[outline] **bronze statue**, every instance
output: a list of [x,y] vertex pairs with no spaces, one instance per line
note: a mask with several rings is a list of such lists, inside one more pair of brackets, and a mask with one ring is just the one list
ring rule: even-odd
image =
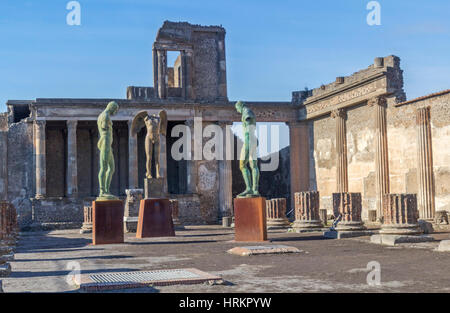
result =
[[145,111],[138,113],[133,121],[132,126],[132,132],[136,134],[145,126],[147,131],[145,139],[146,165],[146,177],[149,179],[153,178],[152,173],[152,165],[153,151],[155,154],[155,168],[156,178],[161,178],[160,169],[160,135],[166,136],[167,122],[167,115],[166,111],[162,110],[157,114],[150,115]]
[[99,134],[98,148],[100,151],[100,168],[98,177],[99,181],[100,192],[97,200],[114,200],[118,198],[110,193],[110,187],[113,174],[114,174],[115,168],[114,158],[112,149],[113,135],[113,130],[111,116],[116,114],[120,106],[114,101],[111,102],[107,104],[107,108],[99,115],[97,123]]
[[[245,182],[246,188],[244,192],[240,193],[237,197],[239,198],[256,197],[260,197],[259,188],[259,180],[260,174],[258,164],[256,151],[257,147],[257,139],[255,134],[256,126],[256,121],[254,113],[242,101],[238,101],[235,105],[236,110],[242,115],[241,120],[243,124],[244,136],[244,144],[241,151],[240,160],[240,168]],[[249,164],[250,170],[248,167]]]

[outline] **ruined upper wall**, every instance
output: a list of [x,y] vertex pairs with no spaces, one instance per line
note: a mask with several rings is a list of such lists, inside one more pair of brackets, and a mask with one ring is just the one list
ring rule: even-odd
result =
[[[165,21],[163,25],[158,31],[153,47],[154,80],[155,96],[162,99],[169,98],[180,97],[197,101],[206,101],[210,102],[223,101],[227,100],[226,66],[225,51],[225,29],[220,26],[209,26],[193,25],[186,22],[173,22]],[[167,51],[180,51],[181,71],[181,86],[175,87],[169,87],[168,80]]]
[[298,91],[293,92],[292,98],[292,102],[298,104],[303,104],[304,107],[301,113],[301,118],[314,118],[323,115],[329,114],[332,110],[357,105],[377,96],[383,96],[387,98],[389,103],[399,103],[406,100],[406,96],[403,87],[403,71],[400,67],[400,58],[392,55],[382,58],[375,58],[374,63],[367,68],[359,71],[349,76],[336,78],[335,82],[321,86],[312,90]]

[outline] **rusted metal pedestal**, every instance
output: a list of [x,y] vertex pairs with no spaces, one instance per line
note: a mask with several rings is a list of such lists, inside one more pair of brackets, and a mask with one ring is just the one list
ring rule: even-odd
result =
[[145,199],[141,200],[140,205],[136,238],[155,237],[164,237],[175,236],[174,227],[172,219],[172,212],[169,199],[163,198],[152,198],[150,199]]
[[93,238],[93,245],[123,243],[124,241],[123,225],[124,205],[122,200],[109,200],[97,201],[98,200],[92,202],[93,231],[92,229]]
[[234,199],[235,225],[235,241],[254,242],[263,241],[267,241],[266,216],[266,199],[263,197],[258,197],[256,198],[238,198]]

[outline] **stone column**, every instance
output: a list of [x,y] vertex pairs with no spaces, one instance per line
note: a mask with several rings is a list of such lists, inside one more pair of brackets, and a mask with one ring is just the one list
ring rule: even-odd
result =
[[158,83],[157,87],[158,97],[164,100],[167,96],[167,51],[163,50],[157,50],[157,58],[158,66],[157,70],[158,76]]
[[191,137],[191,156],[189,160],[187,160],[187,193],[194,194],[192,193],[197,193],[197,163],[194,159],[195,142],[194,137],[194,120],[187,120],[185,123],[188,128],[190,129]]
[[289,226],[289,221],[286,217],[286,198],[276,198],[274,199],[266,200],[266,224],[268,229],[274,229],[285,228]]
[[81,228],[80,233],[81,234],[87,233],[91,233],[92,231],[93,226],[92,207],[91,205],[86,205],[85,203],[84,208],[84,221]]
[[67,179],[66,177],[67,183],[67,197],[76,197],[78,192],[77,161],[77,120],[69,120],[66,122],[67,126]]
[[181,52],[182,66],[182,81],[184,93],[184,97],[187,99],[194,99],[195,97],[193,85],[193,51],[191,50],[184,50]]
[[318,228],[322,228],[323,224],[320,218],[319,212],[320,206],[320,197],[319,192],[315,191],[308,191],[302,192],[295,193],[295,221],[293,227],[294,230],[298,231]]
[[179,201],[176,199],[170,199],[170,206],[172,214],[172,218],[173,224],[175,229],[184,229],[184,227],[181,223],[179,219]]
[[46,124],[45,120],[36,120],[34,124],[35,130],[35,146],[36,168],[36,193],[35,198],[40,199],[45,198],[46,194],[46,129]]
[[383,223],[379,234],[405,234],[410,235],[423,233],[417,221],[417,198],[415,194],[386,194],[384,197],[384,214]]
[[222,99],[226,100],[227,98],[227,91],[226,70],[226,64],[225,43],[225,35],[224,33],[219,35],[220,37],[218,41],[218,57],[219,61],[218,80],[218,95],[220,99]]
[[129,165],[129,189],[134,189],[138,188],[138,153],[137,134],[132,134],[132,121],[128,121],[128,149],[129,159],[128,157]]
[[387,134],[386,111],[386,99],[383,97],[376,97],[368,101],[368,105],[374,107],[375,127],[375,155],[376,177],[376,204],[377,220],[380,221],[383,215],[384,199],[384,195],[390,193],[389,176],[389,166],[388,149]]
[[433,220],[435,215],[435,193],[433,168],[432,143],[430,117],[430,107],[425,107],[423,108],[418,108],[416,112],[417,134],[418,168],[418,183],[419,187],[418,194],[418,200],[419,218],[426,220]]
[[337,109],[331,113],[331,117],[336,119],[336,151],[337,155],[336,172],[336,188],[337,192],[348,192],[348,175],[347,152],[346,127],[346,111],[342,109]]
[[291,208],[294,208],[294,194],[297,192],[309,190],[309,168],[310,164],[309,159],[309,126],[307,122],[294,122],[289,124],[288,122],[290,138],[290,171],[291,193]]
[[345,231],[364,230],[365,228],[361,219],[362,203],[361,197],[361,193],[353,193],[344,192],[340,193],[333,193],[333,210],[335,218],[335,221],[339,221],[335,230],[340,231]]
[[234,150],[234,138],[230,128],[232,124],[228,124],[224,122],[219,122],[219,126],[221,127],[224,139],[223,160],[219,160],[219,197],[220,217],[227,217],[232,216],[233,212],[232,185],[232,158]]

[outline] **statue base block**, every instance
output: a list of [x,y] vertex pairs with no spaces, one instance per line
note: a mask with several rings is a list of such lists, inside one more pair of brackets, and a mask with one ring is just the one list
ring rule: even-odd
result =
[[166,198],[166,194],[164,190],[164,179],[162,178],[145,178],[144,181],[144,193],[145,199],[156,198]]
[[254,242],[267,241],[266,214],[266,199],[263,197],[257,197],[255,198],[238,198],[234,199],[235,227],[235,241]]
[[99,201],[95,200],[92,204],[93,227],[92,231],[93,237],[93,245],[122,243],[124,242],[123,223],[124,205],[122,200],[105,200]]
[[164,237],[175,236],[174,227],[172,219],[172,214],[169,199],[163,198],[153,198],[151,199],[145,199],[141,200],[140,205],[139,215],[137,229],[136,238],[155,237]]

